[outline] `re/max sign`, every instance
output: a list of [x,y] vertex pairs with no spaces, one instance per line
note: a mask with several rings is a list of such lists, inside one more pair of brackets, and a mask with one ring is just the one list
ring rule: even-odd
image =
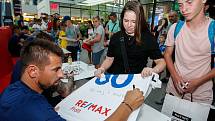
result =
[[90,102],[82,100],[78,100],[75,105],[76,106],[80,107],[81,109],[79,109],[75,108],[74,106],[71,108],[69,108],[75,112],[79,113],[81,110],[82,109],[86,109],[87,110],[92,111],[96,113],[98,113],[105,116],[110,116],[108,115],[109,113],[109,112],[111,109],[97,104]]

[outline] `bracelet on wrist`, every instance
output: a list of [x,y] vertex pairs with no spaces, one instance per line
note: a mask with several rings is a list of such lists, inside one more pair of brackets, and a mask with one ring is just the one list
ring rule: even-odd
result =
[[132,113],[133,111],[133,110],[131,106],[127,103],[123,101],[122,103],[126,105],[131,111]]

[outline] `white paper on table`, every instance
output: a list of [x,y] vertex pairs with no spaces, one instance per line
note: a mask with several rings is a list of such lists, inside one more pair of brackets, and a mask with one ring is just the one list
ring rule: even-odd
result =
[[[121,88],[114,88],[111,84],[111,79],[117,75],[111,75],[109,81],[103,85],[99,85],[95,83],[96,77],[95,77],[89,81],[84,85],[75,91],[67,97],[56,106],[58,114],[60,115],[67,120],[76,121],[103,121],[113,113],[121,103],[123,100],[125,95],[128,90],[132,90],[134,84],[136,88],[139,88],[142,92],[147,92],[148,89],[151,82],[151,80],[152,76],[142,78],[140,74],[132,74],[133,78],[131,82],[126,86]],[[123,84],[127,78],[129,74],[120,74],[116,80],[115,82],[118,84]],[[139,112],[140,109],[137,109],[129,116],[128,121],[135,121]],[[93,110],[92,106],[93,104],[98,106]],[[101,80],[101,82],[106,81],[107,81],[106,78],[105,80]],[[78,102],[82,102],[80,101],[81,99],[83,103],[76,103]],[[109,111],[105,112],[106,109],[111,111]],[[98,110],[101,109],[101,111]]]

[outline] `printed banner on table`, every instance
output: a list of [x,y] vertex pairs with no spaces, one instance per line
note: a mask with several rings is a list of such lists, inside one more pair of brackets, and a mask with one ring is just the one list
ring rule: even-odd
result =
[[[84,85],[75,91],[59,103],[56,107],[58,114],[65,119],[69,121],[103,121],[113,113],[117,108],[123,100],[127,90],[132,90],[133,86],[134,85],[146,94],[147,91],[151,81],[152,76],[146,77],[147,78],[142,78],[140,74],[121,74],[119,75],[105,75],[101,78],[96,78],[96,77],[90,80]],[[139,109],[138,109],[132,113],[129,118],[128,121],[135,121],[139,112]]]

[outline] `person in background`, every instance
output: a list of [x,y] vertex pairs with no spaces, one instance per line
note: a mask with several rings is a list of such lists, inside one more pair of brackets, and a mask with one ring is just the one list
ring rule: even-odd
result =
[[24,17],[21,15],[20,14],[19,21],[18,19],[17,23],[20,29],[21,28],[24,26]]
[[[65,32],[66,31],[66,25],[63,24],[63,23],[61,24],[61,28],[59,33],[59,41],[60,41],[60,46],[61,48],[65,48],[66,49],[67,46],[67,40],[64,37],[66,37],[66,32]],[[63,37],[63,38],[62,38]]]
[[47,28],[47,32],[51,33],[52,30],[54,26],[54,19],[53,15],[49,15],[48,19]]
[[30,33],[29,28],[28,26],[23,26],[23,27],[19,29],[21,29],[20,34],[20,38],[24,38],[22,39],[26,40],[30,37]]
[[[159,39],[159,36],[163,34],[167,34],[167,33],[169,29],[168,23],[168,19],[166,18],[162,18],[161,22],[162,20],[160,27],[159,25],[157,30],[159,34],[157,39]],[[159,40],[158,41],[159,43]]]
[[88,40],[84,41],[90,45],[92,45],[92,60],[94,66],[95,64],[95,68],[99,68],[100,67],[100,63],[102,55],[104,51],[104,43],[105,31],[103,27],[100,23],[100,19],[99,16],[97,16],[93,18],[93,24],[95,28],[94,30],[94,34],[95,34],[94,38],[90,39],[86,39]]
[[[147,26],[147,23],[144,17],[144,10],[140,2],[136,1],[130,1],[125,4],[125,5],[122,11],[121,16],[121,31],[120,31],[113,35],[110,41],[106,58],[102,64],[100,68],[99,67],[95,73],[95,76],[100,77],[103,72],[107,71],[108,73],[115,74],[122,74],[129,73],[134,74],[141,73],[143,77],[151,75],[153,72],[158,73],[162,72],[165,67],[165,62],[160,51],[159,47],[157,42],[149,30]],[[154,68],[146,67],[146,66],[148,58],[149,57],[155,61],[156,65]],[[125,67],[125,61],[123,58],[123,53],[127,55],[127,59],[128,63],[128,67]],[[126,47],[125,48],[125,52],[121,50],[122,46]]]
[[24,38],[21,37],[22,34],[20,28],[18,26],[14,26],[13,29],[13,34],[8,43],[8,49],[12,57],[20,57],[20,53],[21,49],[23,46],[24,40],[25,42]]
[[42,14],[41,17],[41,30],[43,31],[47,31],[48,25],[48,21],[47,14]]
[[77,54],[78,50],[80,50],[79,42],[82,37],[82,36],[79,29],[73,25],[72,21],[69,19],[67,20],[66,21],[66,35],[67,45],[66,49],[72,53],[72,59],[76,61],[77,59]]
[[153,31],[154,31],[154,34],[157,41],[159,42],[159,36],[162,34],[167,34],[169,27],[168,26],[168,22],[167,18],[163,18],[158,21],[158,25],[156,26],[155,27]]
[[[62,65],[62,61],[63,53],[62,49],[56,45],[52,42],[42,39],[37,39],[34,41],[29,43],[22,49],[21,56],[21,60],[24,66],[23,65],[20,81],[17,81],[13,84],[6,88],[0,97],[0,119],[3,121],[66,121],[60,117],[54,109],[47,101],[43,95],[41,94],[44,90],[57,85],[62,77],[63,79],[63,73],[61,69]],[[126,121],[129,115],[141,105],[144,101],[143,92],[136,88],[136,89],[127,92],[124,99],[125,103],[121,103],[117,109],[106,121]]]
[[168,14],[171,10],[171,6],[168,4],[164,4],[163,9],[163,18],[168,18]]
[[158,25],[155,26],[152,32],[153,32],[154,35],[157,41],[159,34],[158,27],[162,25],[162,20],[161,18],[158,22]]
[[108,36],[108,38],[106,39],[110,40],[111,36],[115,33],[119,31],[120,31],[119,19],[118,21],[117,16],[115,12],[111,12],[111,14],[109,16],[110,19],[105,28],[105,32]]
[[[194,103],[195,102],[211,104],[213,99],[213,89],[212,91],[213,84],[212,80],[215,76],[215,68],[211,69],[211,48],[210,41],[208,35],[208,29],[210,22],[211,24],[212,19],[206,16],[204,10],[206,0],[195,0],[191,1],[183,0],[178,0],[179,7],[181,14],[185,17],[185,21],[181,29],[176,38],[174,38],[174,34],[176,23],[172,25],[169,30],[166,41],[166,50],[164,55],[167,65],[169,72],[170,70],[171,77],[168,82],[166,92],[178,97],[184,96],[184,99],[189,100],[192,98]],[[172,54],[175,53],[175,61],[172,60]]]
[[[94,27],[91,21],[87,21],[87,26],[88,30],[87,35],[88,38],[87,41],[90,40],[91,40],[95,37],[94,32]],[[92,49],[90,44],[85,43],[85,40],[83,44],[82,43],[82,48],[86,49],[88,52],[89,64],[92,64],[92,56],[91,58]]]
[[162,54],[163,55],[164,55],[165,49],[166,47],[165,42],[167,34],[161,34],[159,38],[159,47]]
[[105,22],[103,18],[101,18],[101,24],[105,29]]
[[215,19],[215,11],[214,13],[215,9],[215,1],[213,0],[207,0],[207,2],[205,4],[205,10],[207,14],[208,12],[209,16],[210,17],[214,19]]
[[32,27],[33,31],[37,33],[41,30],[43,30],[41,28],[42,22],[41,24],[41,19],[36,19],[36,20],[33,26]]
[[170,26],[175,23],[177,23],[179,18],[178,17],[178,13],[175,11],[170,11],[168,15],[168,18],[170,23],[169,27]]

